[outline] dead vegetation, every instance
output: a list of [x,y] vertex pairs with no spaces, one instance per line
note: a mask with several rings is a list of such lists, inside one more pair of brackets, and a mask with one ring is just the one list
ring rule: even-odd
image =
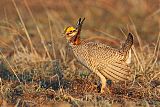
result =
[[[5,10],[5,15],[0,23],[0,31],[1,37],[0,46],[1,50],[0,75],[0,102],[1,106],[26,106],[67,107],[76,106],[74,107],[85,106],[83,107],[91,106],[120,107],[120,106],[131,107],[149,107],[149,105],[158,107],[160,103],[160,53],[159,55],[160,47],[159,20],[159,1],[157,0],[151,2],[146,0],[142,1],[134,0],[121,1],[111,0],[103,0],[99,2],[85,1],[76,1],[72,0],[68,1],[64,0],[60,2],[55,0],[52,2],[47,1],[44,3],[40,0],[34,0],[38,2],[31,2],[31,0],[17,1],[12,0],[11,4],[15,7],[9,11],[16,10],[16,15],[12,13],[12,19]],[[108,81],[107,86],[110,90],[110,93],[107,89],[105,94],[98,93],[100,85],[98,77],[90,72],[90,71],[77,62],[62,35],[64,27],[74,24],[77,18],[81,17],[85,15],[86,19],[82,34],[82,38],[92,38],[89,40],[103,40],[113,46],[117,47],[120,40],[120,36],[124,35],[131,31],[134,35],[134,45],[132,48],[132,61],[131,65],[133,81],[128,81],[124,83],[112,84]],[[77,7],[76,5],[78,4],[84,4]]]

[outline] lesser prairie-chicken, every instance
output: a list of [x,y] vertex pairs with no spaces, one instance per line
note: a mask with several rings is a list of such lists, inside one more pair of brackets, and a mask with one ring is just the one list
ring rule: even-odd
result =
[[64,34],[67,40],[67,41],[71,47],[75,56],[79,62],[89,69],[95,73],[100,77],[102,85],[101,88],[101,92],[104,92],[104,89],[106,85],[106,78],[116,82],[121,81],[125,81],[129,79],[130,77],[130,69],[127,62],[129,58],[129,52],[133,43],[133,37],[131,33],[129,33],[127,38],[125,42],[120,49],[116,49],[109,46],[105,43],[89,41],[81,40],[80,38],[80,34],[83,22],[85,19],[81,20],[83,19],[80,18],[77,23],[76,27],[74,27],[70,26],[65,29]]

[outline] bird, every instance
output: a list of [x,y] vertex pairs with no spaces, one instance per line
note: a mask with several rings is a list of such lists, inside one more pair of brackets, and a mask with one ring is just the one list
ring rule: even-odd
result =
[[131,79],[131,70],[129,66],[128,60],[130,59],[130,54],[131,48],[133,44],[133,35],[130,33],[128,33],[128,37],[119,49],[113,48],[105,43],[97,42],[93,41],[81,40],[81,38],[80,36],[83,23],[85,19],[86,18],[79,18],[76,25],[74,26],[69,26],[65,28],[63,34],[72,50],[76,58],[80,63],[91,71],[95,73],[100,78],[101,82],[101,87],[100,92],[103,93],[104,93],[106,87],[106,83],[107,79],[109,79],[113,81],[113,82],[126,81]]

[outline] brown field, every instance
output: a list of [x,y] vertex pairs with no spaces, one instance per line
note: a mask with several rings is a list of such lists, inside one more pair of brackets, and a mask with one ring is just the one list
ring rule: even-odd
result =
[[[82,107],[160,107],[160,26],[160,0],[0,0],[0,56],[0,106],[5,107]],[[75,25],[78,18],[85,17],[85,20],[81,35],[83,39],[102,40],[112,46],[119,48],[119,46],[125,39],[129,31],[134,35],[134,45],[132,48],[132,63],[130,64],[132,72],[132,81],[128,81],[124,83],[113,83],[111,86],[108,82],[106,86],[110,88],[110,92],[106,90],[104,94],[99,94],[100,82],[98,77],[80,64],[75,58],[65,39],[62,34],[65,27]]]

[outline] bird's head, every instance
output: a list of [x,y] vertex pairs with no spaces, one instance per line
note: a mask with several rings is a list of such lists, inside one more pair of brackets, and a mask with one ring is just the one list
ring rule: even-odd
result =
[[79,19],[76,26],[75,27],[71,26],[68,27],[64,29],[64,33],[63,33],[66,38],[67,42],[72,43],[70,44],[76,45],[80,44],[80,34],[83,22],[85,19],[84,17],[83,20],[80,18]]

